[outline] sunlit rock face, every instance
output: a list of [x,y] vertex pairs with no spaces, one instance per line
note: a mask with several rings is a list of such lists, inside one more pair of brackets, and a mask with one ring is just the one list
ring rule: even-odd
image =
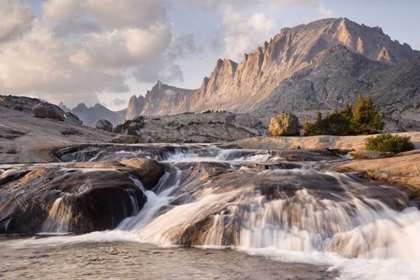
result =
[[141,179],[147,188],[152,188],[157,183],[164,172],[163,167],[158,163],[152,160],[142,159],[125,164],[114,161],[102,162],[84,162],[65,165],[56,164],[46,165],[39,167],[35,165],[27,169],[13,168],[1,176],[0,182],[1,186],[0,213],[0,233],[7,234],[32,234],[44,232],[53,233],[84,233],[115,228],[124,218],[137,214],[147,201]]
[[[397,131],[418,129],[418,104],[414,104],[418,98],[420,81],[416,78],[419,61],[415,59],[420,53],[407,45],[394,41],[379,28],[360,25],[345,18],[325,19],[291,28],[283,28],[280,33],[264,43],[253,52],[245,55],[243,61],[237,62],[227,59],[219,59],[210,75],[204,78],[201,87],[195,90],[189,90],[170,86],[159,82],[146,94],[141,115],[155,115],[178,114],[186,112],[201,112],[209,110],[223,110],[244,113],[251,113],[260,118],[268,125],[270,118],[277,113],[291,113],[297,115],[302,123],[304,118],[312,118],[316,111],[329,112],[335,109],[341,109],[346,103],[354,103],[359,93],[365,96],[371,95],[375,104],[387,116],[386,129]],[[412,79],[404,78],[408,74]],[[399,98],[404,102],[395,102]]]

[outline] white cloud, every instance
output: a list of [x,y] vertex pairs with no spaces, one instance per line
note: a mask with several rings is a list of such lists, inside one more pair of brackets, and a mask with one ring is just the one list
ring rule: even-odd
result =
[[284,9],[292,7],[315,7],[319,4],[319,0],[223,0],[225,1],[217,0],[185,0],[183,1],[189,5],[192,5],[201,9],[212,12],[223,12],[227,8],[231,8],[235,11],[239,13],[255,8],[259,6],[269,5],[271,9]]
[[144,27],[161,22],[168,22],[165,4],[165,0],[78,0],[82,1],[82,5],[87,13],[97,18],[102,23],[110,27],[115,27],[119,28],[124,27]]
[[284,9],[292,7],[302,8],[315,7],[318,5],[319,1],[320,0],[271,0],[271,2],[272,6],[273,6],[280,9]]
[[[235,60],[241,59],[244,53],[252,52],[280,30],[278,27],[274,18],[278,18],[282,11],[291,8],[316,8],[319,4],[321,0],[228,0],[224,1],[204,0],[184,0],[187,4],[192,5],[205,11],[218,14],[222,16],[222,21],[219,25],[218,32],[215,39],[213,41],[213,45],[217,48],[223,47],[221,56]],[[325,8],[323,11],[328,12]]]
[[252,51],[259,45],[260,45],[269,38],[276,32],[276,25],[273,19],[261,12],[253,14],[247,18],[242,15],[243,14],[235,13],[230,10],[225,10],[223,23],[219,27],[223,33],[223,39],[222,39],[224,47],[223,57],[224,57],[234,60],[238,60],[242,58],[244,54]]
[[0,43],[6,42],[20,38],[25,33],[31,29],[33,24],[34,16],[31,9],[29,4],[22,4],[16,0],[0,0]]
[[[49,0],[42,5],[43,13],[41,20],[34,20],[30,6],[17,1],[7,0],[0,0],[1,4],[8,3],[0,6],[0,42],[5,41],[0,46],[0,92],[4,94],[19,94],[37,96],[56,103],[62,101],[72,107],[81,101],[90,104],[99,102],[97,93],[108,92],[130,92],[126,82],[127,78],[133,76],[140,82],[153,83],[160,80],[166,83],[176,80],[182,80],[182,71],[177,61],[201,50],[196,45],[193,35],[187,34],[174,34],[173,27],[168,18],[164,0]],[[1,15],[12,14],[4,20]]]
[[173,96],[177,94],[177,92],[173,90],[169,89],[167,89],[166,91],[165,89],[165,94],[171,96]]
[[321,4],[319,5],[317,10],[320,15],[324,17],[328,17],[326,18],[332,17],[333,13],[332,10],[327,9],[323,4]]
[[109,104],[110,107],[119,107],[126,106],[128,102],[126,99],[124,99],[116,98],[112,100]]
[[43,10],[43,15],[46,19],[59,20],[69,20],[70,18],[73,14],[79,7],[79,2],[74,0],[47,0],[49,1],[44,2],[42,6]]

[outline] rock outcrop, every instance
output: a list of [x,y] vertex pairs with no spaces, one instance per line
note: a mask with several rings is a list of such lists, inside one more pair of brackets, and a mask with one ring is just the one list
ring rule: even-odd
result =
[[136,214],[143,206],[147,198],[131,178],[136,176],[136,172],[129,168],[109,169],[99,169],[36,168],[23,176],[21,172],[14,176],[12,171],[8,173],[7,178],[3,178],[7,183],[2,185],[0,189],[1,196],[0,205],[0,234],[33,234],[41,232],[72,232],[78,234],[115,228],[120,221],[129,216]]
[[361,150],[363,151],[353,151],[349,152],[349,155],[352,156],[353,159],[376,159],[393,157],[394,155],[394,153],[390,152],[385,152],[369,151],[365,151]]
[[103,130],[108,132],[112,132],[113,128],[113,127],[112,123],[105,119],[102,119],[97,122],[95,128],[96,126],[96,130],[97,129]]
[[65,114],[64,112],[64,117],[66,122],[82,125],[83,123],[76,115],[70,112],[66,112]]
[[125,120],[130,120],[137,116],[138,116],[142,113],[144,106],[145,102],[145,98],[142,96],[136,97],[134,94],[130,99],[128,104],[127,111],[125,116]]
[[279,114],[271,118],[269,126],[269,129],[273,136],[296,136],[300,134],[300,127],[299,122],[297,117],[291,114]]
[[64,111],[59,107],[53,104],[43,101],[39,99],[26,97],[16,96],[0,96],[0,106],[13,109],[19,111],[30,114],[32,114],[36,117],[43,118],[47,118],[61,121],[65,121]]
[[148,117],[141,116],[116,127],[113,132],[137,136],[142,143],[152,143],[156,142],[167,143],[177,142],[178,143],[203,143],[231,141],[246,138],[257,136],[268,135],[268,128],[262,124],[260,120],[252,116],[243,114],[235,114],[227,112],[223,112],[215,113],[208,112],[200,114],[182,114],[170,116]]
[[[37,105],[40,101],[36,99],[32,100],[24,97],[13,97],[13,103],[8,97],[0,96],[0,164],[17,162],[24,163],[49,162],[57,160],[52,155],[51,151],[56,148],[79,143],[84,143],[111,142],[111,137],[109,134],[99,130],[89,128],[74,122],[69,122],[67,118],[64,122],[60,121],[56,121],[46,118],[37,118],[33,116],[31,104],[36,103]],[[17,110],[13,107],[19,103],[23,110]],[[7,101],[3,104],[2,100]]]
[[143,158],[133,158],[131,159],[122,160],[121,163],[134,169],[137,173],[146,190],[150,190],[158,183],[160,178],[165,174],[165,170],[162,164],[154,160],[147,159]]
[[57,106],[46,103],[38,103],[38,104],[34,106],[32,110],[35,117],[42,118],[47,118],[56,120],[63,121],[65,120],[64,113],[64,111],[58,107]]

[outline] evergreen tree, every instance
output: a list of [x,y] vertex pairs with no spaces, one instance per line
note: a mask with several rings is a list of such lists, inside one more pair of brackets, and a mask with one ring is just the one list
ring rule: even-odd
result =
[[384,125],[381,117],[379,113],[375,111],[371,97],[364,99],[359,95],[357,103],[354,109],[349,103],[340,111],[335,110],[335,111],[327,115],[323,119],[320,112],[316,112],[316,120],[312,123],[305,120],[304,127],[304,135],[308,136],[319,135],[348,135],[367,134],[376,133],[380,130],[382,130]]
[[384,123],[382,122],[382,118],[378,112],[376,112],[371,98],[370,96],[365,99],[359,94],[357,103],[353,112],[352,125],[354,129],[356,134],[369,134],[376,133],[384,128]]

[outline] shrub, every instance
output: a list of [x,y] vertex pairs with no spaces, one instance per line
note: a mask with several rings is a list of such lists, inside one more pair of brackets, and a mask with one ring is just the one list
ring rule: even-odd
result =
[[335,110],[335,111],[323,118],[320,112],[317,113],[317,118],[314,123],[304,122],[304,136],[325,135],[354,135],[354,131],[351,124],[352,112],[352,105],[346,105],[344,109],[340,111]]
[[347,104],[340,112],[336,110],[322,118],[321,112],[317,112],[316,121],[311,123],[305,120],[304,127],[304,136],[325,135],[337,135],[344,136],[348,135],[369,134],[377,133],[378,131],[383,129],[384,125],[382,118],[379,113],[375,111],[373,103],[370,97],[363,99],[360,94],[357,103],[354,109],[351,105]]
[[413,150],[414,146],[409,137],[400,136],[388,134],[383,134],[376,137],[371,137],[367,139],[366,148],[368,150],[383,152],[389,152],[398,153],[406,151]]

